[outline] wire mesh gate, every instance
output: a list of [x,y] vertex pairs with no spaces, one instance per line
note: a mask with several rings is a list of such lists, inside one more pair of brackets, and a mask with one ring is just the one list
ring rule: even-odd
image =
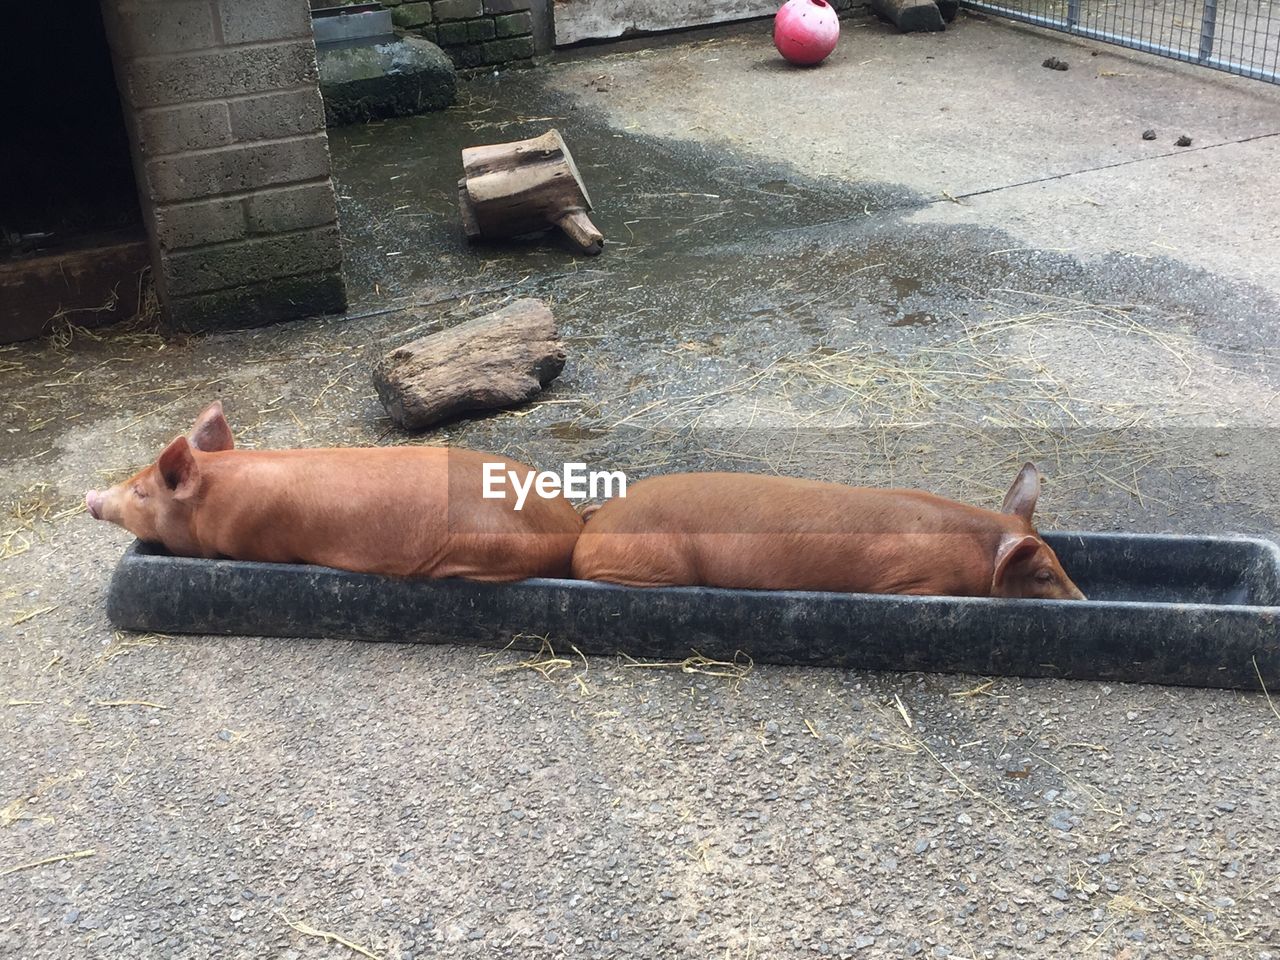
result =
[[964,0],[965,6],[1042,27],[1049,28],[1273,83],[1280,83],[1280,0]]

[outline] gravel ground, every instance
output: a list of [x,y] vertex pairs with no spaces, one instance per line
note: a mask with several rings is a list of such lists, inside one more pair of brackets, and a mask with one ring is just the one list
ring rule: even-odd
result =
[[[1179,198],[1131,170],[1098,240],[1090,204],[1062,204],[1036,220],[1011,188],[995,206],[939,201],[913,160],[901,178],[833,173],[857,132],[767,101],[750,124],[790,131],[804,164],[783,164],[775,144],[721,138],[701,63],[724,64],[725,114],[777,73],[760,69],[768,41],[730,31],[468,84],[463,109],[333,135],[354,301],[352,318],[183,341],[128,334],[25,346],[0,353],[9,424],[0,436],[0,628],[0,955],[20,957],[730,957],[1280,957],[1280,845],[1276,839],[1280,717],[1262,695],[1189,689],[806,669],[638,667],[622,661],[426,646],[114,634],[104,616],[104,590],[127,538],[77,511],[81,494],[147,459],[216,395],[247,446],[459,441],[549,464],[571,455],[637,472],[715,464],[927,485],[987,502],[1026,454],[1047,465],[1046,517],[1054,526],[1276,534],[1276,280],[1264,251],[1233,257],[1231,243],[1273,229],[1273,209],[1219,176],[1197,198],[1186,256],[1136,251],[1122,241]],[[519,293],[552,298],[573,359],[540,404],[410,439],[394,433],[371,393],[366,370],[381,348]],[[1057,420],[1038,433],[994,427],[953,451],[955,421],[1011,412],[1006,383],[933,406],[918,447],[879,454],[862,429],[832,422],[849,388],[809,382],[806,365],[868,347],[890,373],[927,348],[954,350],[975,324],[1040,313],[991,341],[998,364],[1037,362],[1067,408],[1088,410],[1111,443],[1054,450]],[[459,144],[532,135],[552,118],[567,133],[612,243],[599,261],[574,261],[555,243],[470,252],[457,238],[448,194]],[[1211,101],[1235,143],[1271,121],[1248,89],[1137,60],[1130,67],[1171,115]],[[970,21],[946,35],[946,54],[986,68],[997,91],[1052,53],[1079,58],[1079,45]],[[878,45],[879,66],[848,55],[817,74],[839,98],[891,90],[922,49],[862,24],[848,34]],[[1116,162],[1108,129],[1064,147],[1083,166]],[[1035,171],[951,158],[952,169],[1011,182]],[[650,78],[642,111],[597,89],[628,90],[631,76]],[[1031,137],[1053,133],[1052,91],[1027,90],[1043,109]],[[972,125],[993,113],[976,95],[951,104]],[[1106,249],[1064,250],[1052,237],[1088,235]],[[676,425],[642,413],[656,404],[683,419]],[[1121,400],[1142,421],[1107,420]],[[1214,204],[1222,235],[1195,219]],[[909,428],[873,418],[871,436]],[[884,149],[921,157],[885,136]]]

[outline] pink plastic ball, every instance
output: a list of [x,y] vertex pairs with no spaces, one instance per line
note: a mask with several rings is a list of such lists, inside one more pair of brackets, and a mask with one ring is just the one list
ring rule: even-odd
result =
[[780,54],[792,64],[803,66],[816,65],[825,59],[835,48],[839,35],[839,21],[837,13],[826,0],[787,0],[775,15],[774,32],[774,43]]

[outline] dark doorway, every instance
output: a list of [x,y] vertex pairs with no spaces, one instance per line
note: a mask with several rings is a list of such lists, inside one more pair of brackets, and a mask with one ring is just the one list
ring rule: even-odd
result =
[[98,0],[66,0],[57,4],[38,3],[6,4],[0,37],[0,142],[0,293],[0,342],[37,335],[62,316],[86,326],[131,313],[137,297],[138,270],[146,264],[145,238],[126,130]]

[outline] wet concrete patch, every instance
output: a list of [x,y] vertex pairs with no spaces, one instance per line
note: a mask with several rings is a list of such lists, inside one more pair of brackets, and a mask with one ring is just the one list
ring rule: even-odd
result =
[[[301,324],[193,340],[78,341],[62,352],[21,348],[11,378],[25,398],[0,446],[12,462],[28,461],[7,488],[52,471],[69,486],[100,483],[85,473],[119,473],[152,454],[209,398],[223,396],[246,444],[449,442],[496,450],[542,464],[575,458],[636,473],[708,467],[768,470],[866,483],[918,485],[979,502],[995,499],[1022,459],[1037,458],[1051,478],[1045,506],[1054,522],[1090,528],[1269,532],[1277,528],[1275,445],[1255,442],[1276,391],[1277,358],[1270,348],[1280,310],[1268,293],[1163,259],[1115,255],[1088,261],[1019,244],[998,229],[912,220],[929,201],[899,186],[815,179],[717,145],[665,141],[614,128],[600,113],[522,73],[468,83],[461,107],[438,114],[334,131],[332,138],[353,303],[352,319]],[[409,438],[390,426],[369,385],[368,370],[382,350],[520,295],[550,299],[572,349],[567,371],[537,405]],[[455,193],[462,146],[528,137],[553,124],[563,131],[596,202],[595,218],[610,239],[602,258],[580,259],[555,238],[468,247],[458,228]]]
[[523,75],[518,82],[507,77],[475,81],[465,88],[463,103],[447,112],[330,132],[338,183],[349,280],[357,304],[414,291],[420,286],[478,285],[596,265],[592,260],[575,263],[569,247],[552,234],[542,240],[467,247],[457,221],[456,182],[461,173],[460,152],[466,146],[523,139],[554,126],[564,134],[596,207],[593,218],[607,236],[608,265],[671,253],[696,256],[699,248],[779,229],[856,216],[919,202],[909,191],[878,185],[863,187],[807,182],[786,166],[760,163],[713,145],[696,147],[615,130],[597,113],[546,87],[535,76]]

